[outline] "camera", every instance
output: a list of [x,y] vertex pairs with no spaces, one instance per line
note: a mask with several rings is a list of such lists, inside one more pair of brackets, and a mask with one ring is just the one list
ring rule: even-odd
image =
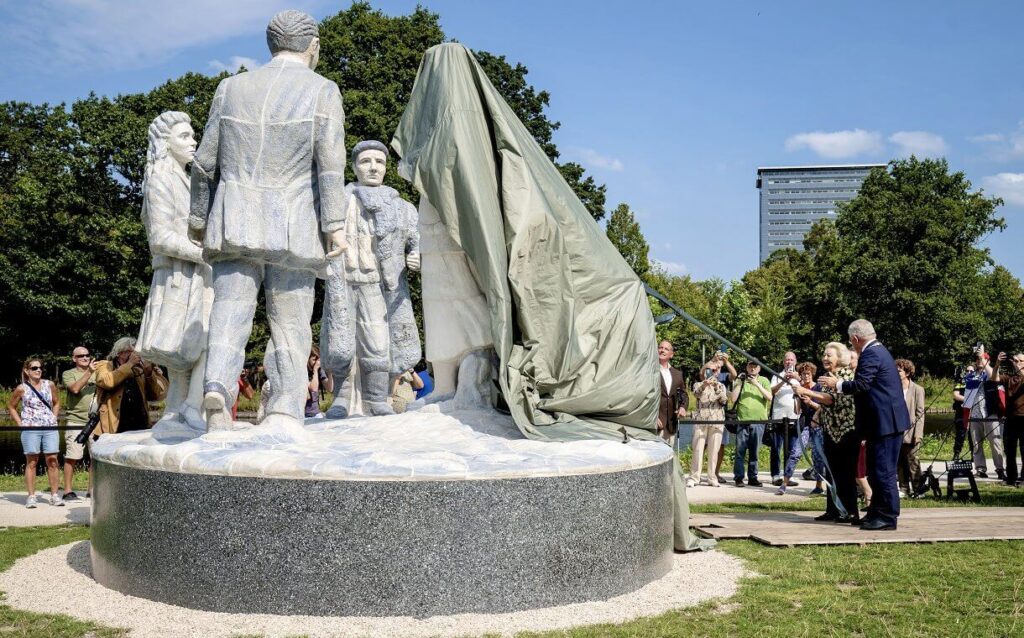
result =
[[90,407],[88,421],[75,438],[75,442],[81,445],[85,445],[89,437],[99,424],[100,419],[98,398],[94,394]]
[[748,376],[746,372],[742,372],[737,375],[737,378],[743,380],[747,379]]

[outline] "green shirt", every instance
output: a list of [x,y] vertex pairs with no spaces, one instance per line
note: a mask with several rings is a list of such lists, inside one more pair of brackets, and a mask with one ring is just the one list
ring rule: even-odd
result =
[[757,383],[771,394],[771,387],[768,379],[760,375],[755,378],[748,378],[745,383],[737,378],[733,385],[733,391],[743,383],[741,392],[735,405],[738,420],[767,420],[770,400],[764,397],[752,384]]
[[96,390],[94,374],[90,372],[81,372],[76,367],[62,373],[62,383],[67,389],[79,380],[85,374],[89,374],[93,377],[88,381],[79,394],[75,394],[69,391],[67,393],[67,400],[63,407],[62,412],[69,422],[85,424],[88,420],[88,415],[91,402]]

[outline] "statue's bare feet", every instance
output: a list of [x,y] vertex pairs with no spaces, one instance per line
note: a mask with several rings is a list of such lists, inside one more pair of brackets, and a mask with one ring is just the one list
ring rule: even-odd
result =
[[218,392],[209,392],[205,394],[203,401],[203,408],[206,414],[207,432],[222,431],[228,431],[233,429],[233,424],[230,413],[226,408],[225,400],[222,394]]

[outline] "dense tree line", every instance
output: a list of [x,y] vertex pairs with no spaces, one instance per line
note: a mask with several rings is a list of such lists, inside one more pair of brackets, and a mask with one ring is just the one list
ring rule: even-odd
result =
[[[835,220],[816,223],[805,240],[803,253],[792,249],[776,252],[758,268],[745,274],[741,280],[727,283],[714,279],[701,282],[668,274],[648,265],[647,244],[627,207],[618,207],[609,218],[608,235],[641,277],[691,313],[764,360],[775,362],[790,348],[802,359],[818,360],[823,345],[832,340],[846,341],[845,329],[855,317],[871,319],[882,338],[898,356],[909,357],[924,371],[945,375],[966,362],[975,343],[985,343],[991,352],[1024,349],[1024,290],[1016,277],[994,261],[981,243],[988,234],[1005,230],[1006,222],[995,213],[1003,201],[976,192],[962,172],[951,172],[946,160],[922,160],[912,157],[872,171],[855,199],[840,207]],[[708,351],[717,346],[689,325],[676,321],[659,327],[659,335],[676,343],[677,363],[688,370],[697,369],[703,345]]]
[[[200,137],[214,91],[224,74],[214,77],[190,72],[148,92],[111,97],[92,95],[66,106],[7,102],[0,109],[0,234],[5,248],[0,254],[0,346],[1,386],[15,379],[21,358],[33,354],[64,360],[75,344],[83,343],[102,354],[117,337],[137,332],[150,282],[149,254],[140,217],[142,180],[149,122],[164,110],[188,112]],[[408,100],[424,50],[446,40],[438,15],[420,7],[405,16],[389,16],[360,1],[321,22],[321,58],[317,71],[338,83],[343,92],[348,147],[368,137],[388,143]],[[478,58],[489,76],[596,219],[604,217],[605,190],[576,163],[561,163],[551,135],[560,125],[545,116],[550,96],[528,84],[526,67],[508,62],[505,57],[477,50]],[[269,333],[260,309],[250,343],[250,357],[260,358]],[[386,182],[416,202],[410,186],[391,169]],[[418,296],[418,281],[413,280],[414,296]]]
[[[865,181],[857,198],[841,208],[835,222],[817,223],[805,242],[805,251],[782,250],[737,282],[669,275],[649,259],[647,243],[627,204],[619,204],[607,219],[607,233],[638,276],[709,325],[761,357],[776,362],[787,348],[815,360],[824,342],[842,337],[845,326],[856,316],[870,317],[893,349],[934,373],[949,373],[979,340],[994,350],[1024,347],[1024,323],[1019,320],[1024,298],[1020,282],[980,246],[984,237],[1007,227],[995,213],[1001,201],[973,191],[962,173],[950,171],[946,161],[910,158],[876,170]],[[186,111],[200,135],[215,87],[223,77],[188,73],[148,92],[111,97],[90,95],[67,106],[5,102],[0,109],[0,314],[1,386],[15,379],[19,361],[30,353],[63,360],[74,344],[83,343],[102,354],[116,337],[137,332],[150,279],[149,256],[139,215],[148,123],[163,110]],[[322,56],[317,71],[340,84],[345,104],[348,147],[363,138],[389,141],[408,99],[423,51],[446,40],[438,15],[420,8],[405,16],[388,16],[358,1],[321,23]],[[477,50],[482,67],[597,221],[605,217],[605,189],[575,163],[562,163],[552,135],[560,126],[545,115],[550,94],[527,83],[528,69],[499,55]],[[677,344],[677,364],[692,371],[717,344],[686,323],[675,321],[658,327],[659,335]],[[259,358],[269,333],[260,309],[250,343],[250,357]],[[386,182],[414,201],[412,189],[391,170]],[[418,294],[418,280],[413,280],[414,301]],[[664,311],[652,300],[654,314]]]

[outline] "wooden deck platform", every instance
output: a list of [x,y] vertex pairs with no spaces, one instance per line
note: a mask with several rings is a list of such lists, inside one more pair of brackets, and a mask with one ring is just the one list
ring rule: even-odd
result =
[[900,515],[897,531],[868,532],[847,524],[813,521],[819,511],[765,513],[691,514],[690,525],[703,535],[717,539],[751,539],[772,546],[823,545],[884,543],[921,543],[982,540],[1024,540],[1024,508],[953,507],[954,508],[905,508]]

